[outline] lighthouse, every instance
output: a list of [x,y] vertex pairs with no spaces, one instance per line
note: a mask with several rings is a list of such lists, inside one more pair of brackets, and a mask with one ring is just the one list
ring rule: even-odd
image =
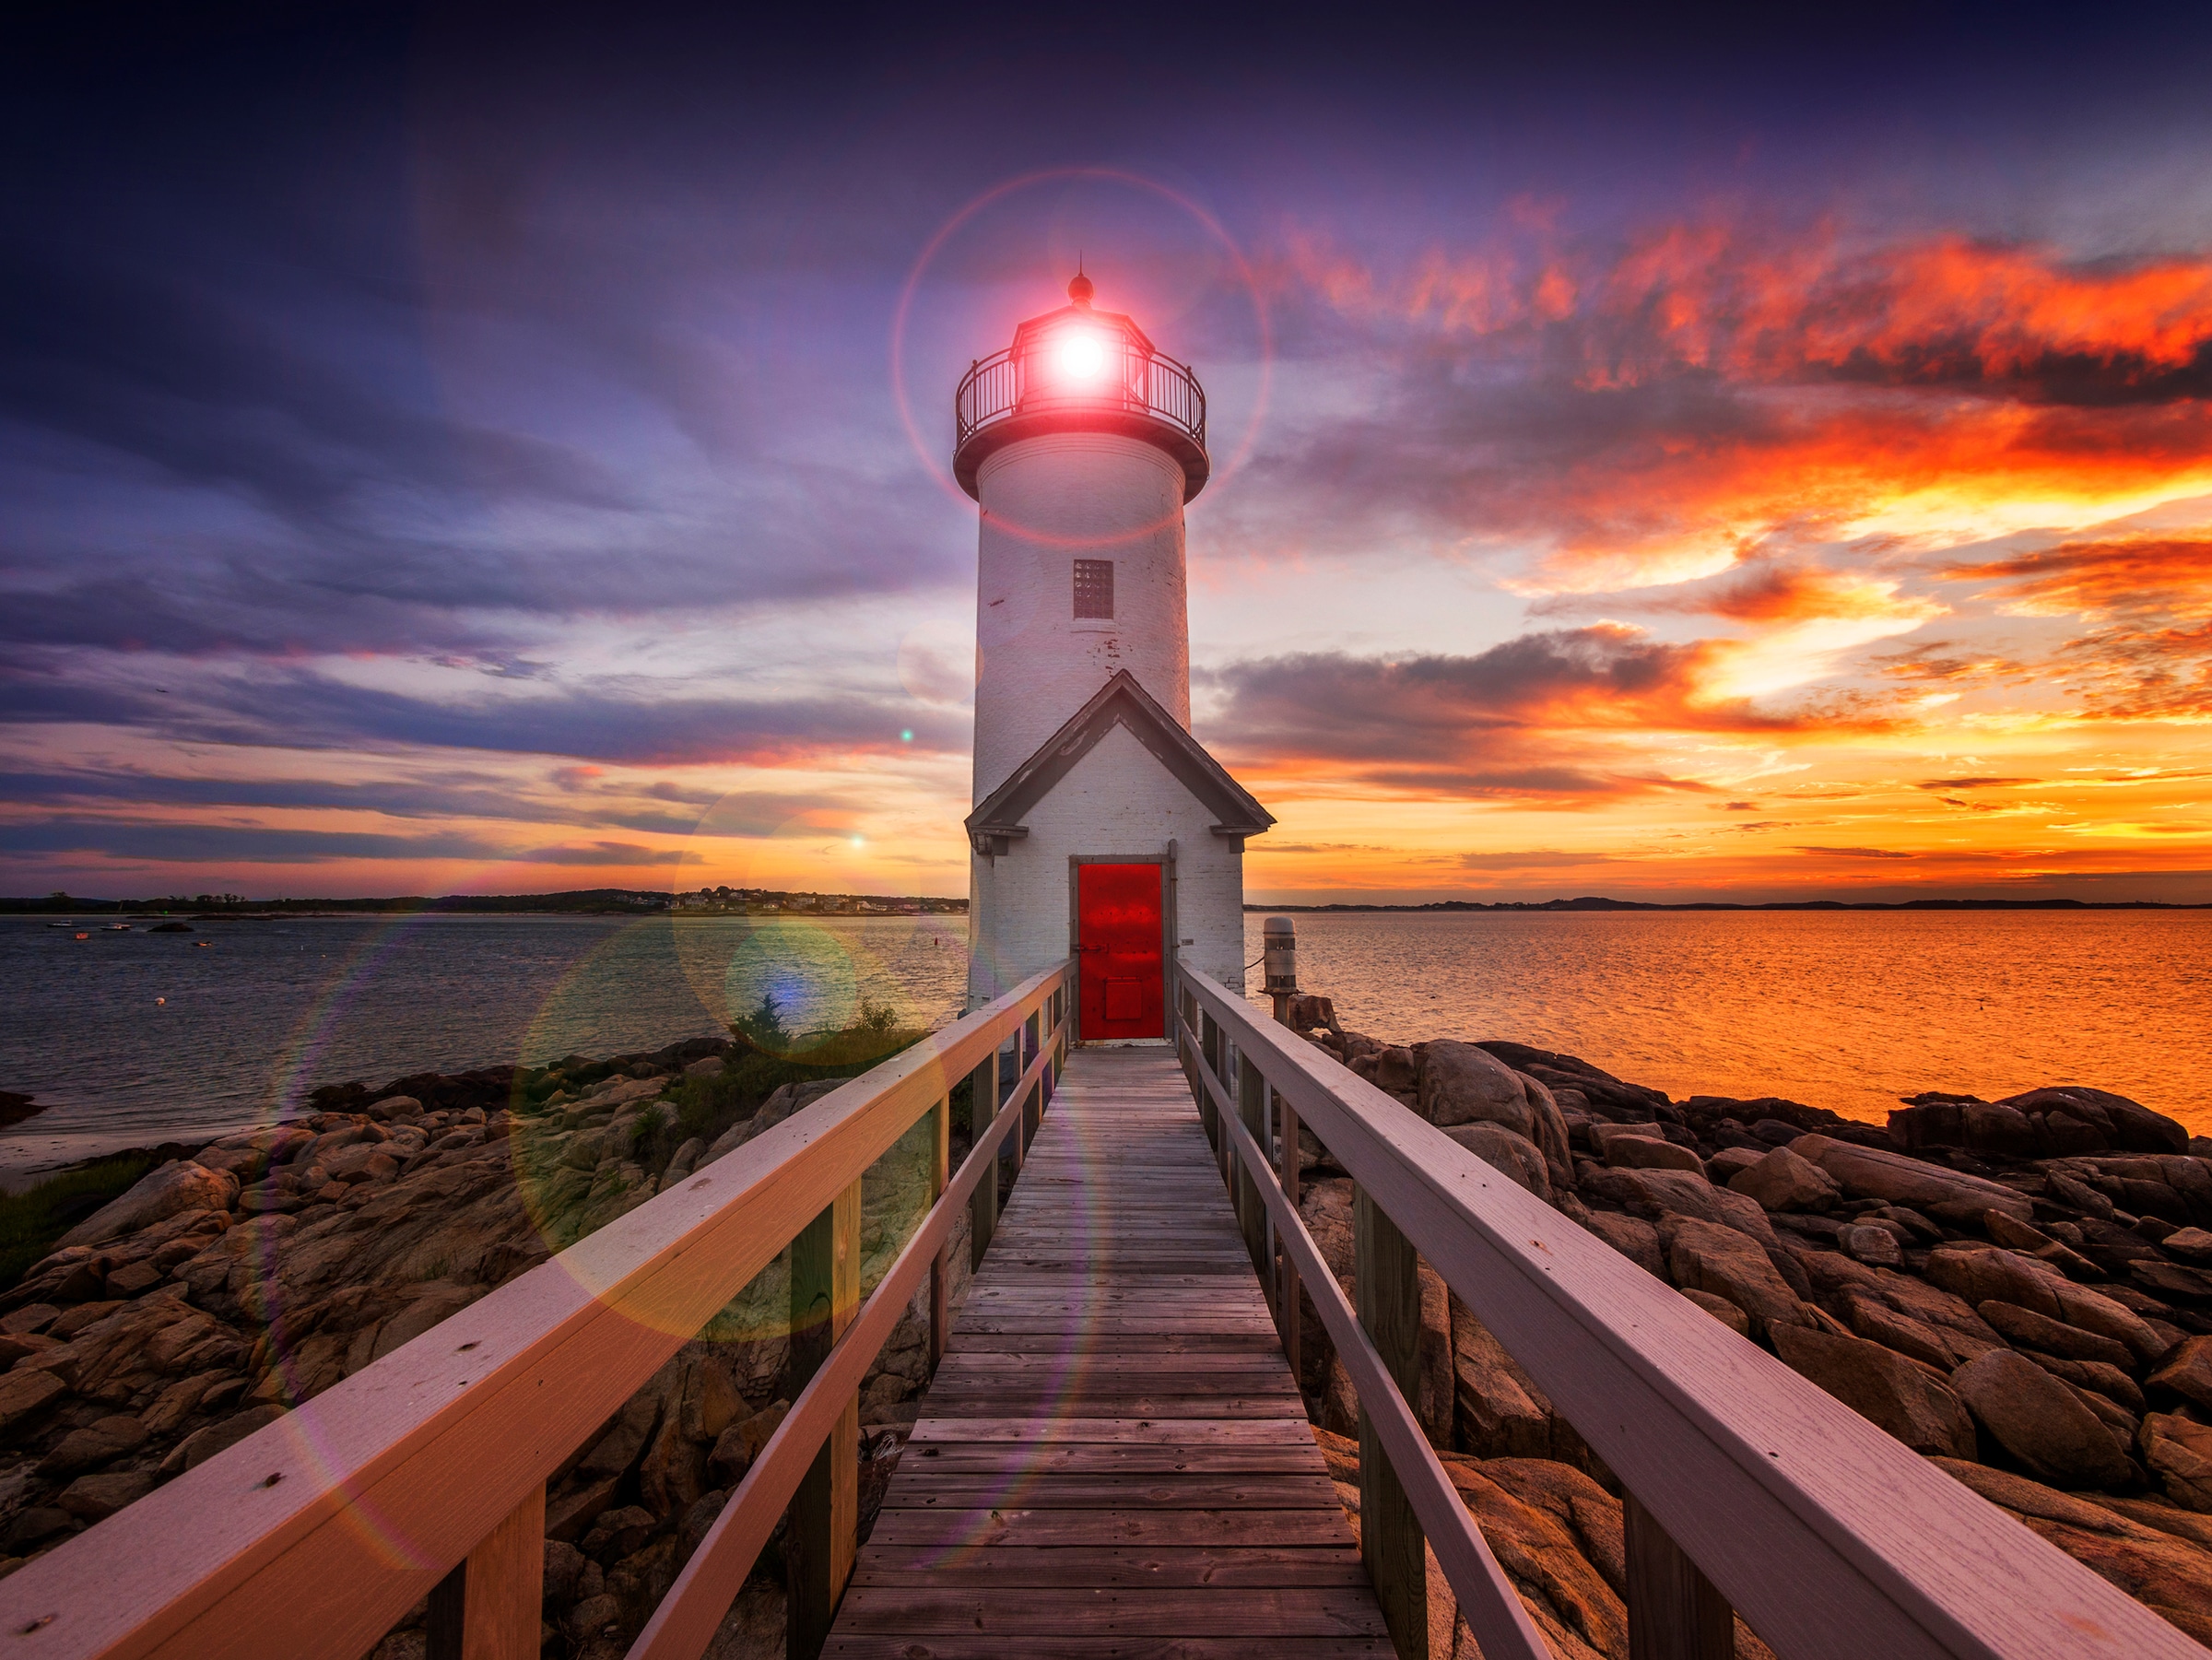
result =
[[1093,283],[1079,272],[1068,288],[1069,304],[1018,324],[1009,347],[973,364],[956,393],[954,476],[980,506],[973,809],[965,822],[971,849],[970,1007],[1074,955],[1077,961],[1077,1030],[1083,1042],[1157,1041],[1167,1037],[1168,975],[1178,958],[1235,989],[1242,989],[1242,845],[1275,820],[1191,735],[1184,510],[1209,478],[1205,394],[1191,368],[1159,352],[1130,316],[1097,309]]

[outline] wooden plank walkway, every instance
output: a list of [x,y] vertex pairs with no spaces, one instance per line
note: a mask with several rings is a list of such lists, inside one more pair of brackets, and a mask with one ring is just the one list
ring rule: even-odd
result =
[[974,1656],[1147,1660],[1392,1654],[1380,1610],[1314,1442],[1183,1077],[1168,1048],[1076,1050],[1015,1187],[836,1619],[828,1654],[925,1660]]

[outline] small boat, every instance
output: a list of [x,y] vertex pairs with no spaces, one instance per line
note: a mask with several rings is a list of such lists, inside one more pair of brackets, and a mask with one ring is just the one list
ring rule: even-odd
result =
[[132,931],[132,925],[127,923],[119,923],[113,924],[110,924],[102,931],[120,932]]
[[50,922],[44,924],[50,928],[60,929],[74,929],[76,925],[73,921],[63,921],[59,922]]
[[88,940],[89,937],[89,932],[77,932],[74,937],[78,940]]

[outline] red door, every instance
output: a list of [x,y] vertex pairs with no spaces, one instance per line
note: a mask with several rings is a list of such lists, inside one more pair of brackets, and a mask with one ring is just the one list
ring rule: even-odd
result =
[[1077,944],[1079,965],[1079,1032],[1084,1040],[1165,1037],[1163,983],[1163,866],[1158,864],[1085,864],[1077,865]]

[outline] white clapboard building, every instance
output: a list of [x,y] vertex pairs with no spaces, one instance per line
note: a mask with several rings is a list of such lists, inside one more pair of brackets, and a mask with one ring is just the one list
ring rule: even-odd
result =
[[1069,286],[1070,305],[1020,324],[1009,347],[971,366],[956,396],[955,477],[981,506],[971,865],[970,1007],[978,1007],[1073,952],[1079,960],[1078,1036],[1087,1042],[1164,1038],[1167,965],[1176,955],[1234,989],[1243,985],[1242,843],[1274,819],[1191,735],[1184,508],[1208,479],[1204,394],[1191,370],[1159,353],[1130,317],[1094,309],[1092,283],[1079,274]]

